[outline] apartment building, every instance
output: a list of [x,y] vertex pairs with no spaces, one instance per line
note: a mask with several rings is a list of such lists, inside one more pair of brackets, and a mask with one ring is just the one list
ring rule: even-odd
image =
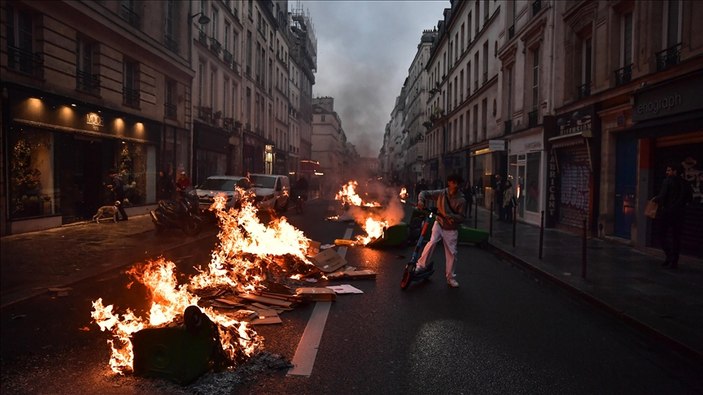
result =
[[189,20],[189,3],[180,1],[138,2],[44,1],[3,1],[0,25],[0,68],[2,76],[2,147],[0,189],[0,232],[8,234],[49,228],[90,218],[98,207],[108,202],[109,195],[105,185],[107,173],[114,168],[125,181],[128,211],[140,209],[156,201],[156,176],[159,169],[191,169],[190,92],[194,74],[189,63],[188,29],[184,27]]
[[549,2],[536,0],[529,2],[508,1],[503,4],[504,10],[502,14],[504,29],[500,32],[498,55],[500,62],[500,76],[499,125],[503,130],[503,138],[507,145],[507,174],[515,188],[515,195],[518,201],[516,214],[518,219],[528,223],[539,225],[541,220],[541,214],[548,205],[544,195],[546,189],[547,159],[547,139],[555,135],[554,101],[553,96],[554,73],[553,52],[555,7]]
[[698,229],[703,216],[701,188],[701,163],[703,159],[703,98],[700,94],[703,84],[703,30],[697,23],[703,15],[703,4],[695,1],[670,0],[645,2],[615,1],[588,2],[584,1],[554,2],[557,18],[555,25],[555,75],[563,77],[557,79],[554,88],[557,135],[549,139],[550,167],[553,162],[557,171],[548,173],[548,183],[554,186],[555,212],[546,217],[556,226],[583,228],[583,222],[591,235],[619,239],[641,248],[658,247],[656,234],[658,222],[649,220],[643,214],[643,208],[648,199],[658,193],[668,163],[682,164],[694,191],[694,202],[687,207],[682,242],[682,253],[703,257],[703,235]]
[[490,140],[499,140],[503,133],[503,128],[498,126],[499,75],[498,40],[504,21],[501,17],[501,3],[485,0],[451,2],[451,8],[444,9],[444,19],[437,22],[438,36],[427,64],[429,97],[426,112],[430,122],[426,138],[425,178],[429,181],[443,181],[449,173],[459,173],[477,188],[477,202],[488,207],[493,197],[491,180],[493,174],[505,173],[506,159],[505,144],[490,144]]
[[346,169],[344,169],[347,146],[347,138],[342,126],[342,122],[334,108],[334,97],[319,97],[313,99],[312,146],[312,160],[320,164],[318,170],[324,174],[317,184],[322,186],[322,192],[328,194],[336,192],[341,185],[346,181]]
[[408,70],[408,78],[406,83],[405,106],[406,110],[403,124],[405,125],[402,151],[405,153],[404,167],[402,171],[401,179],[408,184],[414,185],[424,177],[423,173],[425,165],[425,136],[427,129],[430,125],[425,109],[429,95],[427,87],[427,80],[428,76],[426,66],[430,56],[430,50],[438,34],[438,30],[425,30],[422,34],[418,48]]

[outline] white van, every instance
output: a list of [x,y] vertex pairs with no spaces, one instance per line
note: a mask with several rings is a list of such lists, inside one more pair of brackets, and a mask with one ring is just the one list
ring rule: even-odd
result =
[[256,200],[257,204],[260,209],[273,209],[280,212],[284,212],[288,209],[290,190],[290,182],[288,176],[283,175],[261,174],[250,174],[249,179],[256,195]]

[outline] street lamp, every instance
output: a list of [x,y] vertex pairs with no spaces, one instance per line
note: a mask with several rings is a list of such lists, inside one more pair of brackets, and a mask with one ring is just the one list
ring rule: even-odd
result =
[[210,18],[201,12],[199,12],[195,14],[190,16],[189,19],[190,20],[192,21],[193,18],[199,15],[201,16],[198,19],[198,23],[202,25],[204,24],[208,24],[210,22]]

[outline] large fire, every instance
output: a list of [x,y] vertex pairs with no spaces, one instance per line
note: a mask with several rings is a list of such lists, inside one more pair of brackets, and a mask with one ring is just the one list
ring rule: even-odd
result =
[[[265,282],[281,278],[299,278],[301,274],[311,271],[315,267],[305,256],[311,242],[301,231],[289,224],[285,218],[274,219],[267,225],[260,223],[255,206],[245,202],[240,210],[225,210],[225,197],[217,197],[211,209],[216,213],[220,225],[219,244],[212,253],[212,259],[206,268],[197,268],[199,273],[183,284],[178,283],[175,272],[176,264],[161,258],[130,269],[127,274],[146,287],[151,305],[146,317],[140,317],[128,308],[123,314],[115,313],[113,305],[104,306],[102,298],[92,302],[92,318],[103,331],[110,331],[113,338],[107,341],[112,350],[109,364],[114,372],[121,374],[133,371],[134,358],[131,335],[145,328],[161,327],[178,321],[186,308],[191,305],[197,305],[201,299],[198,294],[214,289],[227,289],[242,293],[258,291],[266,288]],[[202,311],[218,326],[220,339],[223,349],[231,364],[235,364],[263,348],[263,339],[247,322],[236,319],[211,307],[201,307]]]

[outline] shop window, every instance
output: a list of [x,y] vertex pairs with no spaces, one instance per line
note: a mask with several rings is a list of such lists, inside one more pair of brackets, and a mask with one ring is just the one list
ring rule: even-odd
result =
[[524,192],[525,200],[525,209],[531,212],[535,212],[539,211],[540,193],[539,183],[540,179],[540,164],[541,152],[533,152],[527,154],[526,167],[525,188]]
[[118,151],[117,155],[118,161],[117,169],[120,177],[124,184],[127,205],[133,205],[144,204],[147,190],[147,146],[142,144],[122,142],[118,147]]
[[10,138],[11,155],[10,162],[10,218],[15,219],[51,215],[56,213],[58,209],[57,192],[54,186],[54,173],[53,169],[54,147],[53,135],[49,132],[30,130],[12,131]]

